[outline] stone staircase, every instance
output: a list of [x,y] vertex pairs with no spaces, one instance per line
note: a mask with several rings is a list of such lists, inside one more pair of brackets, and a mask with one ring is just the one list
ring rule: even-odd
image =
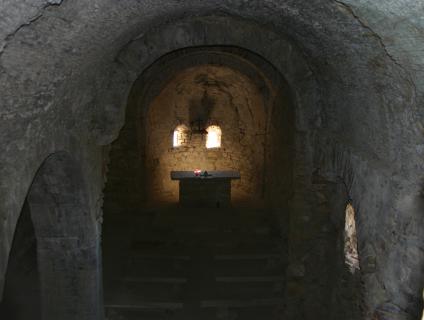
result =
[[[105,262],[114,261],[116,267],[109,270],[105,266],[105,298],[106,316],[107,320],[160,319],[199,320],[217,319],[228,320],[263,320],[282,319],[284,303],[286,261],[280,238],[266,218],[264,210],[244,209],[180,209],[176,208],[152,211],[137,218],[133,216],[121,219],[121,228],[116,224],[121,231],[122,240],[129,245],[108,253],[107,246],[104,250]],[[114,241],[119,241],[119,235],[115,233]],[[108,234],[104,232],[105,243]]]

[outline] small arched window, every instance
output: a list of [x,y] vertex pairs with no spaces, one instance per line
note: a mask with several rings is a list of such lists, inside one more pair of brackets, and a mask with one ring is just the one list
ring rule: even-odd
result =
[[348,267],[352,273],[359,269],[359,261],[358,246],[356,225],[355,218],[355,212],[353,207],[350,203],[346,205],[345,218],[345,228],[344,241],[345,245],[344,246],[345,262]]
[[207,131],[206,148],[210,149],[211,148],[220,148],[221,146],[221,140],[222,132],[220,127],[216,125],[211,125],[205,130]]
[[185,145],[188,141],[188,128],[184,125],[180,125],[176,127],[173,133],[173,147],[179,147]]

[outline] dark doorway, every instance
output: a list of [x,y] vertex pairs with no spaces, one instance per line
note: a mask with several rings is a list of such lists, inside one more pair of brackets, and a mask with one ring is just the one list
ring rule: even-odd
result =
[[18,221],[9,260],[4,293],[4,299],[0,307],[0,318],[9,320],[41,320],[41,307],[40,288],[37,257],[37,244],[33,225],[30,214],[29,206],[26,200]]

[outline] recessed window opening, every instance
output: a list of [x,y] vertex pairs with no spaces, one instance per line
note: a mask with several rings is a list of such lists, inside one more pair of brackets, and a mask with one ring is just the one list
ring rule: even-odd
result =
[[184,145],[187,144],[188,140],[188,128],[184,125],[180,125],[176,127],[173,133],[173,147],[179,147]]
[[[424,309],[423,307],[423,312],[421,320],[424,320]],[[424,289],[423,291],[423,301],[424,299]]]
[[345,216],[345,223],[344,246],[345,262],[348,267],[353,274],[355,271],[360,269],[359,262],[358,248],[357,233],[355,218],[355,211],[352,204],[348,203],[346,207]]
[[207,131],[206,148],[210,149],[213,148],[220,148],[221,146],[221,140],[222,132],[220,127],[216,125],[211,125],[205,130]]

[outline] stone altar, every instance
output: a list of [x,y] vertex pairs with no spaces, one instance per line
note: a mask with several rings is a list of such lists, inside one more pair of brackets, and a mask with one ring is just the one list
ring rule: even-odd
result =
[[231,205],[231,180],[236,179],[240,179],[240,173],[236,171],[205,171],[197,174],[195,171],[171,171],[171,180],[179,180],[179,201],[182,206],[193,207],[227,207]]

